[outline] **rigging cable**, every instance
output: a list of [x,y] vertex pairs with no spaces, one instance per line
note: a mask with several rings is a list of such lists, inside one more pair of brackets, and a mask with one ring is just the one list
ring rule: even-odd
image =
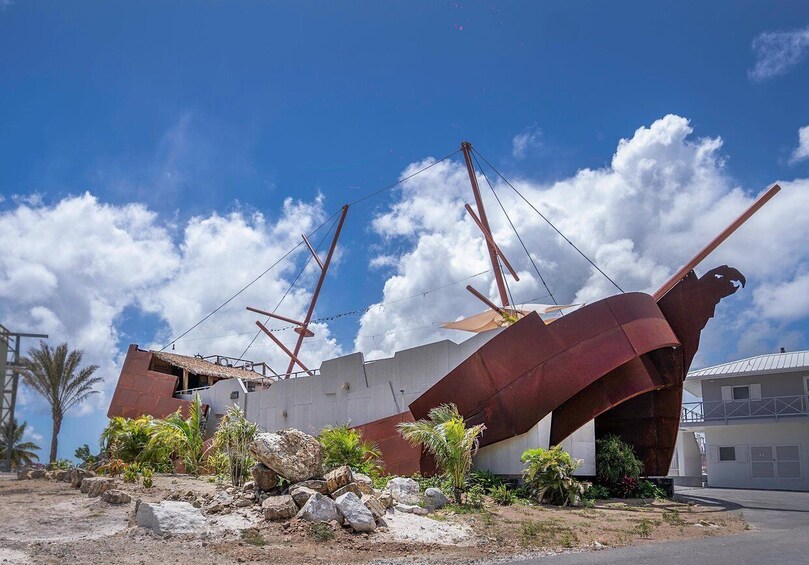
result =
[[544,215],[524,196],[478,151],[473,146],[472,150],[519,196],[524,201],[553,229],[600,273],[622,293],[626,292],[620,286],[601,269],[583,252],[569,239]]
[[[273,264],[252,280],[224,302],[215,308],[179,336],[162,347],[159,351],[163,351],[171,345],[175,344],[177,341],[192,331],[232,301],[284,260],[305,243],[302,241],[289,250]],[[315,234],[325,225],[337,215],[338,211],[325,221],[313,231],[311,235]]]
[[479,162],[476,155],[473,152],[473,157],[485,180],[495,198],[519,241],[522,247],[529,259],[545,289],[555,305],[559,305],[557,301],[533,259],[524,242],[517,230],[495,190],[484,171]]

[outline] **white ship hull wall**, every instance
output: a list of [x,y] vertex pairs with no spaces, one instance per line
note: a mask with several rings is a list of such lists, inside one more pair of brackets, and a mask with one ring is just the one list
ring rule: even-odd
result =
[[[447,340],[396,352],[393,357],[365,362],[361,352],[322,362],[319,376],[301,377],[274,382],[269,388],[248,392],[239,379],[223,380],[200,392],[201,400],[211,407],[207,432],[211,436],[219,419],[231,405],[238,404],[245,410],[247,418],[269,431],[292,427],[316,436],[325,426],[349,423],[353,427],[407,411],[407,406],[502,330],[494,330],[478,334],[459,344]],[[525,434],[480,449],[476,457],[476,466],[502,475],[520,475],[523,467],[520,457],[527,448],[548,447],[551,418],[550,414]],[[594,426],[592,420],[563,442],[563,446],[574,458],[583,459],[584,463],[576,475],[595,475]],[[239,393],[236,399],[230,398],[235,391]]]

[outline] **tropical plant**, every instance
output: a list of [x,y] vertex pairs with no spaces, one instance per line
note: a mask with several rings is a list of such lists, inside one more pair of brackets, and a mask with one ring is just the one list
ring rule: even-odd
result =
[[503,480],[501,477],[489,470],[474,469],[469,473],[468,482],[471,485],[478,485],[489,491],[504,484]]
[[143,416],[136,419],[131,419],[120,417],[111,418],[101,435],[100,441],[103,448],[108,454],[114,446],[119,458],[128,463],[138,462],[160,471],[169,471],[173,468],[170,457],[173,451],[173,446],[160,441],[152,441],[155,430],[155,419],[151,416]]
[[637,481],[643,469],[643,463],[636,457],[633,447],[617,436],[609,435],[604,438],[596,440],[596,473],[598,482],[619,494],[621,484],[626,476]]
[[611,494],[609,489],[602,485],[596,484],[592,484],[587,490],[584,495],[584,497],[591,500],[607,499],[611,498]]
[[428,420],[421,420],[414,422],[404,422],[397,425],[401,435],[413,445],[422,445],[434,458],[439,471],[452,479],[453,493],[456,504],[461,504],[461,496],[467,475],[471,468],[473,456],[477,450],[479,437],[485,429],[485,425],[479,424],[467,429],[465,419],[459,414],[456,404],[443,404],[430,410],[428,414]]
[[[232,405],[220,421],[214,436],[214,447],[218,453],[225,455],[231,482],[234,486],[241,486],[249,475],[249,470],[253,463],[248,450],[248,446],[254,439],[258,431],[258,426],[246,419],[244,412],[240,406]],[[219,469],[215,469],[218,475]]]
[[90,465],[96,462],[98,459],[96,456],[92,455],[90,448],[88,444],[85,444],[80,447],[76,449],[74,453],[74,457],[79,460],[81,465]]
[[117,456],[117,447],[114,443],[108,451],[109,453],[109,457],[105,463],[99,466],[96,470],[99,474],[103,475],[105,474],[115,478],[124,470],[126,463]]
[[571,474],[582,464],[582,460],[575,460],[559,446],[554,446],[549,449],[529,449],[522,454],[521,460],[526,464],[523,474],[523,479],[526,485],[539,502],[546,502],[560,506],[579,505],[584,494],[590,485],[586,482],[578,481]]
[[500,484],[490,489],[489,493],[492,498],[497,504],[505,506],[513,504],[516,500],[516,495],[504,484]]
[[667,498],[665,491],[654,483],[648,480],[639,480],[635,494],[638,498],[648,498],[663,499]]
[[145,467],[141,470],[142,482],[143,486],[148,489],[153,486],[153,471],[150,467]]
[[361,430],[349,428],[347,424],[334,426],[326,426],[319,435],[318,439],[324,449],[324,466],[329,469],[345,465],[349,466],[354,470],[372,476],[378,476],[381,471],[381,453],[377,445],[372,442],[363,440]]
[[183,461],[187,474],[198,475],[202,467],[204,434],[203,425],[203,412],[200,397],[196,394],[191,405],[189,417],[184,419],[180,410],[162,420],[154,420],[152,426],[152,434],[146,449],[153,449],[161,445],[170,447],[173,453]]
[[140,466],[136,463],[132,463],[124,466],[122,474],[123,482],[128,483],[136,483],[140,477],[141,471]]
[[68,410],[91,395],[98,392],[91,388],[102,381],[101,377],[93,376],[99,366],[93,364],[79,369],[84,353],[80,350],[69,350],[66,342],[53,349],[42,340],[38,347],[30,349],[28,355],[20,360],[21,372],[24,382],[42,396],[50,404],[53,425],[49,461],[54,462],[57,457],[58,437],[64,417]]
[[48,464],[48,470],[68,470],[72,468],[73,464],[71,460],[62,458],[54,461]]
[[35,461],[39,461],[39,455],[33,452],[42,449],[37,445],[30,441],[23,441],[27,425],[27,422],[23,422],[20,426],[15,418],[12,422],[8,422],[0,431],[0,460],[6,461],[7,457],[7,444],[8,438],[11,438],[11,463],[12,467],[23,465],[31,465]]

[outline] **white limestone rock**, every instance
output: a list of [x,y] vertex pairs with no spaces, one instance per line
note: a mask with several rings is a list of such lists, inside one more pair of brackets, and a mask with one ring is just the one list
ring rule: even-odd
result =
[[373,481],[370,476],[360,473],[354,473],[353,478],[354,482],[358,485],[362,494],[367,495],[374,495]]
[[335,519],[341,526],[344,522],[343,516],[338,510],[334,501],[330,498],[319,493],[314,493],[309,498],[297,514],[297,518],[304,520],[315,522],[329,522]]
[[405,513],[409,513],[424,516],[429,513],[428,509],[421,507],[417,505],[401,504],[396,504],[393,508],[397,511]]
[[250,451],[257,460],[281,476],[294,483],[321,476],[323,471],[323,448],[315,437],[294,429],[257,434],[255,439],[250,445]]
[[375,497],[371,495],[363,494],[361,498],[361,501],[368,509],[373,514],[374,518],[378,520],[385,515],[385,508],[379,500]]
[[200,534],[205,532],[206,523],[201,511],[189,503],[176,501],[165,501],[158,503],[141,502],[137,507],[136,520],[137,525],[151,530],[161,536],[167,533],[174,534]]
[[88,497],[93,498],[97,497],[113,487],[115,482],[114,478],[104,477],[88,477],[83,479],[80,488],[81,492],[88,495]]
[[400,503],[410,505],[417,505],[420,501],[420,488],[418,483],[413,479],[402,477],[396,477],[389,480],[386,488],[390,493],[394,501]]
[[348,492],[336,498],[335,503],[336,507],[355,532],[370,532],[376,530],[376,521],[374,516],[370,510],[364,505],[359,497],[354,492]]
[[303,507],[308,500],[313,494],[317,493],[317,491],[307,487],[303,486],[296,485],[289,488],[289,494],[293,499],[297,506],[299,508]]

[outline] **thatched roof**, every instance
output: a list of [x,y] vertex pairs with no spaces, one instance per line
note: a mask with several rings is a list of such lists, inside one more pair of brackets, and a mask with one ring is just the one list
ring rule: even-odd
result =
[[219,365],[197,357],[157,351],[151,351],[154,356],[163,361],[186,370],[197,375],[210,376],[221,378],[261,378],[261,375],[247,369],[230,367]]

